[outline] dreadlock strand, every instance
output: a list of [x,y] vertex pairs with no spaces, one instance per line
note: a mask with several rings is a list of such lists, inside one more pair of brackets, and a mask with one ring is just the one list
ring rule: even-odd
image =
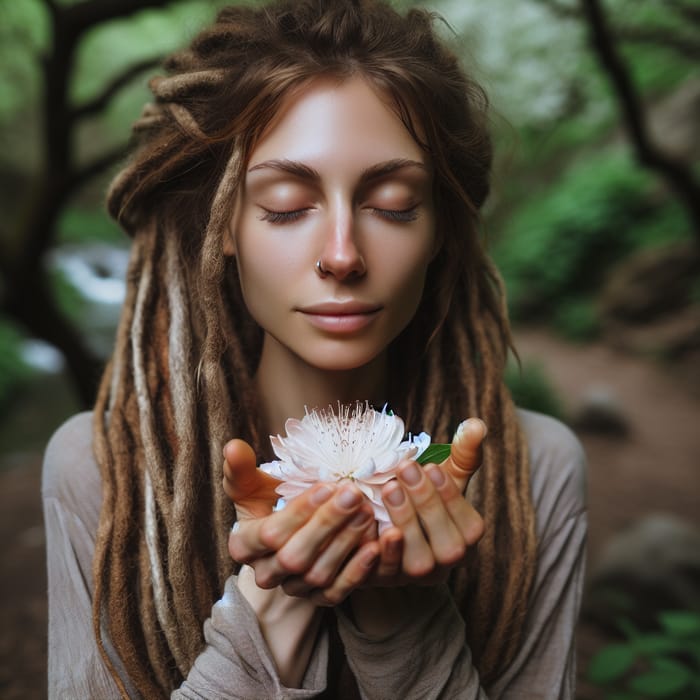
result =
[[[200,616],[195,609],[199,596],[197,580],[191,573],[188,563],[198,558],[193,548],[194,524],[197,514],[197,438],[196,399],[194,385],[192,330],[190,321],[184,269],[179,257],[179,249],[175,233],[168,231],[166,237],[165,248],[168,301],[170,312],[169,344],[170,390],[173,406],[173,420],[177,446],[174,462],[172,513],[173,520],[186,526],[169,529],[167,564],[168,578],[171,584],[175,609],[179,611],[179,630],[185,646],[185,656],[190,666],[201,646]],[[211,598],[212,592],[208,591],[207,599]]]
[[[242,165],[242,155],[238,147],[234,146],[213,200],[209,222],[205,233],[201,256],[202,296],[206,326],[206,338],[202,366],[203,383],[206,403],[208,410],[209,480],[214,506],[214,536],[217,544],[220,585],[224,583],[225,572],[231,570],[232,566],[227,546],[232,508],[221,493],[220,482],[223,442],[231,429],[231,398],[226,390],[226,384],[221,363],[227,343],[222,329],[223,317],[221,286],[225,267],[223,253],[223,236],[228,227],[232,204],[234,200]],[[245,387],[241,393],[245,396]]]
[[[154,678],[160,689],[159,698],[167,697],[168,689],[181,684],[182,678],[179,674],[173,673],[173,666],[169,661],[169,653],[167,643],[158,622],[157,614],[155,610],[154,589],[150,577],[142,576],[140,580],[139,603],[139,616],[143,623],[143,634],[150,666],[153,670]],[[147,544],[142,539],[140,543],[138,564],[140,571],[147,571],[150,566],[150,556]]]

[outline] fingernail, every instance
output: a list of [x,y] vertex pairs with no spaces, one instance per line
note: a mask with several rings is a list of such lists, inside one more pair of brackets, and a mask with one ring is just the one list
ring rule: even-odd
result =
[[411,486],[414,486],[419,483],[421,476],[419,469],[415,463],[411,463],[399,471],[399,475],[404,482]]
[[359,493],[353,489],[345,488],[340,491],[336,497],[336,504],[342,508],[349,509],[359,504],[361,498]]
[[438,467],[433,467],[426,470],[429,478],[436,487],[442,487],[445,482],[445,476],[442,470]]
[[309,500],[312,505],[319,505],[325,502],[329,499],[333,492],[330,486],[323,484],[313,493],[311,495]]
[[485,439],[488,433],[488,428],[484,421],[478,418],[469,418],[460,423],[454,435],[453,441],[459,439],[464,433],[473,428],[481,431],[481,440]]
[[350,526],[354,528],[359,528],[367,525],[371,517],[369,513],[365,511],[361,511],[356,515],[353,518],[350,522]]
[[399,506],[403,504],[405,497],[403,490],[399,487],[395,487],[385,497],[389,504],[393,506]]
[[236,521],[233,525],[231,529],[231,533],[237,533],[240,528],[240,522],[238,521]]

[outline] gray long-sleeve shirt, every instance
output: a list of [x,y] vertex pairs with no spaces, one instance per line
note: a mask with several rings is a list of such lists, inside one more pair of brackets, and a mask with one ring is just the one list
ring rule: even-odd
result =
[[[531,464],[531,483],[539,545],[537,570],[523,641],[513,662],[489,690],[490,698],[567,699],[574,698],[575,670],[575,628],[582,590],[586,532],[584,456],[580,445],[568,428],[548,417],[525,411],[518,412],[528,440]],[[57,431],[46,450],[42,488],[47,539],[49,598],[49,698],[112,700],[120,696],[99,654],[92,631],[92,562],[101,498],[100,475],[93,456],[91,415],[87,412],[73,417]],[[385,639],[374,639],[362,633],[338,610],[336,614],[338,630],[347,659],[363,698],[378,700],[401,697],[405,700],[486,698],[465,639],[463,620],[445,586],[431,587],[408,617],[403,628]],[[261,700],[319,697],[327,689],[330,636],[327,626],[322,626],[300,688],[286,688],[281,682],[254,613],[231,576],[204,629],[206,644],[181,688],[173,690],[172,699]]]

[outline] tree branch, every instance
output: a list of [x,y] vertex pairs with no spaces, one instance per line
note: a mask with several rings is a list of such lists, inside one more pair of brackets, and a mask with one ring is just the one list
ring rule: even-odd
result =
[[588,24],[590,41],[600,62],[608,77],[620,107],[624,125],[628,132],[633,144],[637,158],[641,164],[657,172],[677,195],[690,217],[695,234],[700,243],[700,186],[695,182],[691,169],[680,161],[667,155],[653,144],[647,128],[643,106],[635,89],[627,67],[617,52],[605,15],[599,0],[580,0],[583,12]]
[[155,67],[162,62],[162,57],[153,57],[155,58],[145,59],[130,66],[120,74],[114,77],[95,98],[72,110],[71,115],[71,120],[76,121],[99,112],[106,108],[112,98],[117,92],[127,85],[137,76],[147,70]]
[[[690,34],[682,35],[672,29],[626,25],[617,25],[613,31],[616,39],[638,43],[646,43],[673,50],[683,59],[692,61],[700,57],[700,42]],[[555,0],[536,0],[541,6],[545,7],[554,15],[563,19],[577,19],[585,21],[580,10]],[[688,18],[692,17],[691,13],[694,13],[694,21],[700,22],[700,9],[687,7],[678,2],[676,10]]]
[[106,170],[113,165],[122,160],[129,154],[129,146],[126,144],[117,147],[103,154],[71,175],[67,184],[68,190],[73,191],[92,178]]

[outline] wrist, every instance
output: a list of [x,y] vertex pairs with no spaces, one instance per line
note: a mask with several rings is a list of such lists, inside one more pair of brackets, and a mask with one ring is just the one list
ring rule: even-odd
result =
[[263,637],[267,645],[282,682],[287,687],[299,687],[313,650],[319,630],[322,611],[307,599],[287,595],[280,586],[270,589],[263,589],[256,585],[254,570],[245,564],[240,570],[237,581],[239,590],[254,611]]
[[243,565],[240,570],[237,581],[239,590],[251,607],[262,624],[273,624],[283,619],[289,613],[300,613],[313,614],[317,607],[309,599],[287,595],[280,586],[264,589],[258,586],[255,580],[255,573],[253,568],[247,565]]

